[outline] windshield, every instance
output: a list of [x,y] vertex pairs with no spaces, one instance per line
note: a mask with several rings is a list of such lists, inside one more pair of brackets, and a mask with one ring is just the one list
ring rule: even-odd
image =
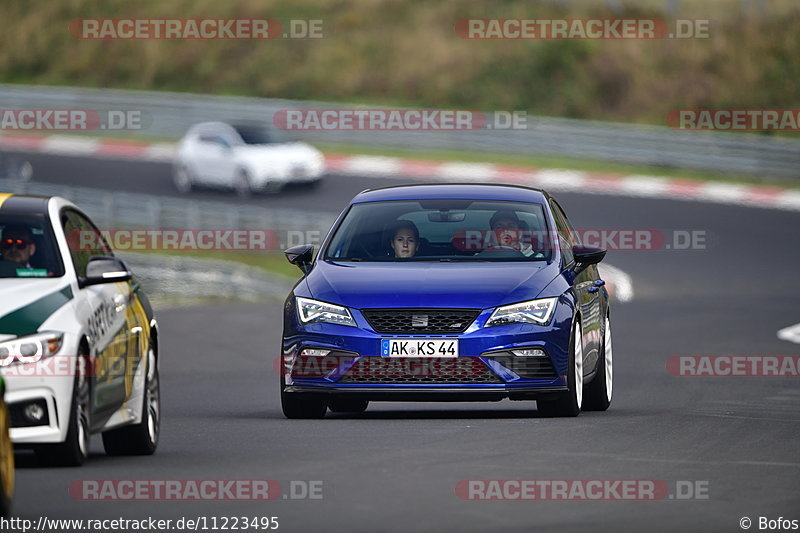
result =
[[449,199],[376,202],[353,205],[334,234],[323,256],[325,260],[344,261],[544,261],[551,259],[551,248],[548,244],[547,224],[542,204],[515,202]]
[[270,144],[285,142],[277,133],[262,125],[234,125],[233,127],[241,137],[245,144],[251,145]]
[[32,216],[0,215],[0,278],[28,278],[59,277],[64,274],[63,266],[53,236],[50,224],[43,216]]

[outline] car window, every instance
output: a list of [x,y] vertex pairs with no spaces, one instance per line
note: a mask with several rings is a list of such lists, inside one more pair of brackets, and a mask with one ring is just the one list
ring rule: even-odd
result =
[[574,263],[574,255],[572,249],[573,245],[578,245],[577,236],[570,226],[564,213],[556,202],[551,200],[551,206],[557,229],[557,236],[561,252],[564,259],[564,266],[568,266]]
[[[336,230],[322,256],[327,260],[380,261],[414,260],[419,261],[534,261],[549,260],[551,255],[547,240],[547,225],[542,205],[534,203],[452,199],[373,202],[352,205]],[[405,253],[392,242],[396,239],[409,241]],[[501,230],[495,229],[501,219],[512,225]]]
[[282,142],[285,140],[276,132],[271,130],[265,126],[261,125],[234,125],[233,127],[245,144],[252,145],[272,144]]
[[63,265],[49,220],[43,216],[1,215],[0,220],[0,278],[11,278],[22,277],[29,278],[60,277],[64,275]]
[[62,225],[67,238],[70,253],[76,273],[79,277],[85,277],[87,264],[93,256],[113,256],[113,252],[97,228],[88,218],[76,211],[70,209],[64,211],[62,215]]
[[225,136],[218,134],[207,133],[199,135],[199,140],[202,142],[220,145],[223,146],[232,146],[233,142]]

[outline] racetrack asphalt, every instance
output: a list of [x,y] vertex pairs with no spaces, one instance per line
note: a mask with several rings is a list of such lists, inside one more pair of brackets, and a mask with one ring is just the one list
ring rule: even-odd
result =
[[[271,370],[281,342],[281,301],[266,301],[259,305],[236,304],[160,310],[163,414],[161,443],[155,457],[105,457],[99,437],[94,437],[90,461],[81,468],[52,469],[39,466],[31,456],[18,452],[18,482],[14,514],[26,518],[157,518],[245,516],[278,516],[282,531],[623,531],[740,531],[739,519],[749,516],[756,530],[759,517],[800,519],[800,391],[798,377],[674,377],[664,367],[672,355],[797,355],[800,346],[777,339],[777,330],[800,321],[800,290],[797,285],[800,214],[756,208],[680,201],[565,193],[555,195],[577,228],[609,229],[690,230],[706,232],[705,250],[609,251],[608,260],[631,275],[637,295],[633,301],[612,306],[616,398],[607,413],[586,412],[573,419],[539,418],[533,402],[465,403],[373,403],[364,415],[332,415],[317,421],[285,420],[280,411],[277,375]],[[322,499],[257,502],[80,502],[69,496],[69,484],[82,479],[277,479],[287,493],[290,481],[323,481]],[[708,486],[708,499],[608,502],[463,501],[454,492],[457,482],[472,479],[664,479],[675,496],[678,481]],[[37,180],[174,196],[167,164],[29,154]],[[404,180],[332,176],[316,190],[300,188],[247,200],[252,203],[336,212],[359,190],[400,183]],[[198,197],[239,203],[234,194],[204,190]]]

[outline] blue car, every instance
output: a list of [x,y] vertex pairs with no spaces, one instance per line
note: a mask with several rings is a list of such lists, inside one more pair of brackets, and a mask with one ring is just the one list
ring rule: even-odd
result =
[[539,412],[546,416],[577,416],[581,410],[607,410],[612,400],[613,368],[608,294],[595,266],[605,257],[605,250],[583,247],[559,204],[543,190],[508,185],[432,184],[399,186],[364,191],[356,196],[340,215],[314,258],[314,246],[302,245],[287,249],[285,255],[304,272],[285,302],[280,389],[283,413],[289,418],[322,418],[328,412],[364,412],[370,401],[467,401],[536,400]]

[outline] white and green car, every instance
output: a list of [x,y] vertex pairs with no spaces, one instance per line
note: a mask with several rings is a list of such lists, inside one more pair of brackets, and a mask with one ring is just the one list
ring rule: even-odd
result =
[[10,436],[16,448],[32,448],[43,463],[57,465],[81,465],[88,455],[90,434],[101,433],[105,450],[110,455],[151,455],[157,447],[160,421],[158,328],[150,303],[124,263],[115,256],[88,217],[76,206],[63,198],[23,196],[0,193],[0,366],[6,385],[6,399],[11,419]]

